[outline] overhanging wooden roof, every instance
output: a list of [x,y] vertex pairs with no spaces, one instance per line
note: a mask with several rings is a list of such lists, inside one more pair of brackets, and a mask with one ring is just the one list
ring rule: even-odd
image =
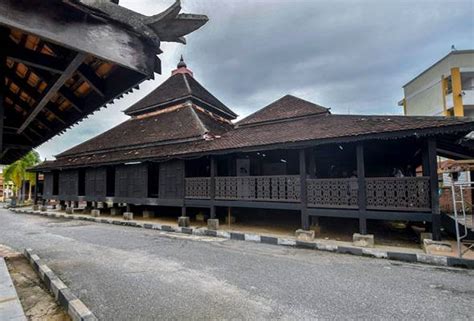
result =
[[5,81],[0,83],[0,163],[7,164],[17,159],[30,150],[69,128],[100,108],[136,88],[143,81],[154,77],[154,72],[161,73],[161,65],[157,54],[161,54],[160,41],[184,42],[183,36],[195,30],[207,22],[207,16],[179,14],[181,9],[179,1],[163,12],[154,16],[144,16],[111,2],[98,0],[6,0],[0,2],[0,77]]

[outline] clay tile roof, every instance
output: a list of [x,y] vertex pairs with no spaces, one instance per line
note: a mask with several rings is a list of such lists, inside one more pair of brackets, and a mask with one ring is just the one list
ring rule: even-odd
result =
[[167,142],[176,142],[186,140],[201,139],[204,134],[209,133],[213,135],[219,135],[231,128],[230,124],[220,121],[203,112],[196,110],[190,106],[184,106],[179,108],[143,117],[134,117],[103,133],[58,155],[58,158],[66,156],[88,153],[104,150],[108,150],[133,146],[157,144]]
[[238,116],[208,91],[196,80],[190,74],[178,73],[170,77],[158,87],[142,99],[124,111],[126,114],[131,115],[138,114],[142,112],[148,112],[151,110],[165,108],[170,105],[179,103],[187,100],[191,100],[202,107],[206,107],[210,110],[228,119],[234,119]]
[[329,113],[329,109],[302,99],[291,95],[287,95],[283,97],[252,114],[243,119],[237,123],[238,126],[242,126],[246,125],[266,122],[284,119],[301,117],[316,114]]
[[315,115],[278,122],[263,123],[252,126],[241,126],[224,134],[221,139],[215,141],[213,148],[221,150],[280,144],[285,144],[308,141],[329,142],[340,142],[352,140],[375,139],[389,135],[393,137],[402,137],[411,135],[426,134],[427,130],[432,134],[441,134],[459,131],[467,133],[474,130],[474,120],[467,118],[456,118],[421,116],[407,116],[351,115],[315,114]]

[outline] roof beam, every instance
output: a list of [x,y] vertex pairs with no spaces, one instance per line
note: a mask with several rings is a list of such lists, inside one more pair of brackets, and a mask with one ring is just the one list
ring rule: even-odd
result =
[[[83,101],[78,97],[68,88],[64,86],[63,85],[58,92],[60,94],[71,103],[72,107],[79,112],[82,112],[84,105]],[[34,68],[36,67],[29,67],[30,70],[45,82],[49,83],[56,80],[55,77],[53,77],[49,74],[44,71],[45,70]]]
[[8,46],[7,57],[16,62],[25,64],[25,65],[34,67],[42,69],[51,72],[60,74],[66,69],[68,64],[66,60],[24,48],[22,48],[10,41],[11,46]]
[[89,66],[85,64],[82,64],[77,70],[78,74],[91,86],[93,90],[97,92],[100,96],[105,97],[105,82],[101,78],[97,76],[96,72]]
[[50,100],[59,90],[72,75],[83,62],[87,56],[87,54],[79,52],[65,70],[57,80],[51,87],[47,88],[45,94],[31,113],[25,121],[20,127],[17,132],[18,134],[22,133],[25,129],[42,109],[43,109]]

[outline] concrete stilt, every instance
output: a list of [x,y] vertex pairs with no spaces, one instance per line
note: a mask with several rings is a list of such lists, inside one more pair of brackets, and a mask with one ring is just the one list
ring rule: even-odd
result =
[[133,220],[133,212],[127,212],[129,211],[123,213],[123,219],[126,220]]
[[208,222],[208,229],[211,230],[218,230],[219,228],[219,219],[208,219],[207,224]]

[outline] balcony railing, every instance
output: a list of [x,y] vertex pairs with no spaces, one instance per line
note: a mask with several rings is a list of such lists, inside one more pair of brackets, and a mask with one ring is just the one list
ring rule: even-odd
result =
[[185,178],[185,194],[186,198],[197,199],[210,199],[210,177],[193,177],[191,178]]
[[307,179],[307,188],[308,206],[313,207],[342,208],[358,208],[358,183],[357,178],[344,178],[336,179],[330,178],[332,179]]
[[401,210],[412,211],[429,211],[431,207],[430,198],[430,186],[429,177],[405,177],[401,178],[389,177],[379,177],[375,178],[366,178],[367,200],[367,209]]
[[287,202],[298,202],[300,199],[300,178],[296,175],[286,175],[282,176],[251,176],[229,177],[216,177],[216,190],[215,199],[236,200],[274,201]]
[[[263,201],[276,202],[300,202],[300,177],[296,175],[285,175],[281,176],[255,176],[215,177],[215,199],[223,200]],[[430,186],[429,177],[405,177],[401,178],[387,177],[378,177],[376,178],[366,178],[366,201],[367,209],[382,210],[429,211],[431,206],[430,199]],[[330,179],[307,179],[307,193],[308,207],[357,209],[359,188],[357,178],[332,178]],[[194,199],[210,199],[210,177],[197,177],[195,178],[186,178],[185,198]]]

